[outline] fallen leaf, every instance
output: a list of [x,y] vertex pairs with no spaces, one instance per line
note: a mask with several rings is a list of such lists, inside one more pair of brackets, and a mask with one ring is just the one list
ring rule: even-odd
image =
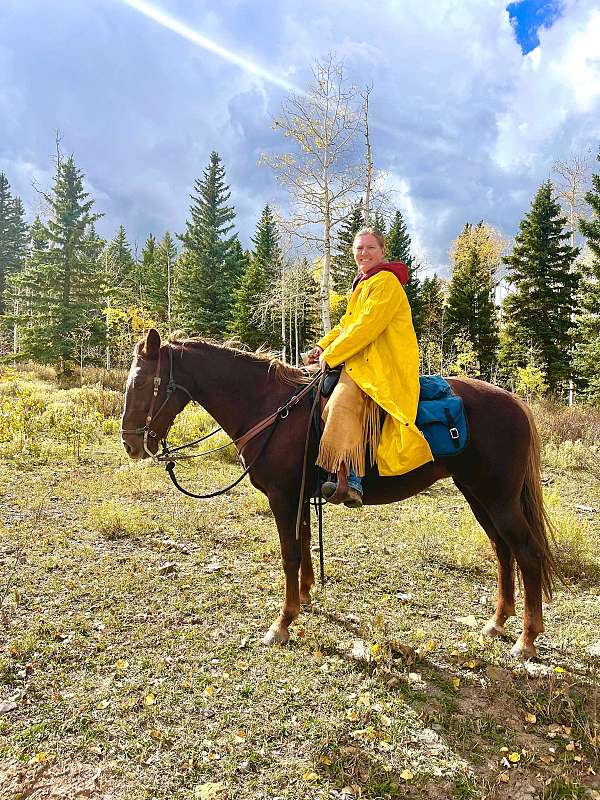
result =
[[516,752],[513,752],[509,754],[508,759],[511,763],[518,763],[521,759],[521,758],[520,754]]
[[537,718],[535,714],[531,713],[527,713],[525,717],[526,721],[529,723],[533,724],[537,722]]
[[101,700],[97,705],[96,708],[102,710],[106,709],[109,705],[109,701],[105,700]]
[[370,650],[371,656],[375,659],[379,657],[381,649],[379,644],[376,643],[371,646]]
[[453,677],[451,680],[451,682],[454,688],[457,689],[459,688],[461,682],[459,677]]
[[498,776],[498,780],[501,782],[508,783],[510,780],[510,776],[508,772],[503,772]]
[[318,781],[318,775],[315,771],[308,770],[304,772],[302,777],[303,781],[308,782],[313,782]]
[[352,710],[351,710],[346,713],[346,718],[351,721],[356,721],[359,719],[359,715],[356,711]]
[[149,693],[145,696],[144,701],[145,705],[148,706],[154,705],[156,701],[156,697],[153,693]]
[[217,800],[225,788],[223,783],[219,782],[209,782],[196,787],[194,794],[197,800]]
[[565,672],[564,668],[560,667],[561,666],[557,666],[554,668],[554,672],[557,673],[563,673]]
[[575,749],[575,744],[574,742],[570,742],[565,746],[565,750],[570,751],[574,751]]
[[459,622],[459,623],[471,628],[477,628],[478,626],[477,620],[473,614],[462,617],[455,617],[455,621]]
[[129,662],[126,660],[122,659],[118,659],[115,663],[115,668],[117,671],[121,671],[125,670],[129,666]]
[[206,686],[203,692],[203,695],[207,697],[212,697],[210,696],[214,695],[215,690],[213,686]]
[[237,743],[245,742],[246,738],[246,732],[241,729],[235,732],[234,739]]
[[403,770],[400,774],[400,776],[403,780],[408,781],[413,780],[414,776],[413,772],[409,769],[408,768]]
[[322,755],[319,760],[319,763],[323,764],[328,766],[332,764],[332,759],[327,755]]
[[155,739],[157,739],[157,740],[161,738],[161,734],[159,730],[157,729],[151,729],[150,732],[150,736]]
[[47,763],[49,759],[48,755],[45,751],[41,751],[36,754],[35,754],[31,760],[32,762],[37,763]]

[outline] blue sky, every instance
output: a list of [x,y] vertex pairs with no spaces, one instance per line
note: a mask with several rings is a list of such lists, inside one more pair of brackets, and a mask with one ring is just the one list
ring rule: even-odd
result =
[[382,124],[373,130],[374,155],[395,204],[405,214],[418,254],[430,268],[445,273],[449,246],[467,221],[488,220],[510,240],[538,185],[550,176],[554,160],[588,147],[596,154],[600,140],[600,8],[595,0],[563,0],[560,6],[523,0],[508,11],[505,3],[486,0],[382,0],[376,5],[352,0],[302,1],[223,0],[219,3],[147,0],[193,32],[188,38],[149,18],[123,0],[1,0],[0,15],[0,166],[31,215],[45,210],[40,190],[47,190],[52,182],[55,131],[61,130],[63,151],[74,154],[103,218],[99,231],[111,238],[120,222],[140,248],[148,234],[183,231],[194,179],[201,174],[213,148],[223,155],[242,242],[247,247],[262,207],[268,202],[286,211],[287,199],[267,167],[259,165],[260,155],[285,146],[271,124],[286,94],[285,85],[307,86],[311,62],[331,51],[343,60],[352,81],[373,84],[372,112]]
[[549,28],[561,14],[563,4],[558,0],[518,0],[507,5],[510,18],[514,28],[516,37],[524,54],[528,53],[539,45],[539,37],[538,32],[540,28]]

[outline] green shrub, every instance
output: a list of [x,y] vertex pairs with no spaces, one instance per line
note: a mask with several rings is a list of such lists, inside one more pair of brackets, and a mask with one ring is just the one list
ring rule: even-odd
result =
[[573,441],[566,440],[559,443],[549,442],[543,447],[543,458],[544,464],[555,469],[570,469],[594,471],[598,462],[600,451],[600,446],[592,444],[587,444],[580,440]]
[[120,417],[123,409],[123,394],[117,391],[104,388],[99,384],[87,385],[80,388],[67,390],[64,395],[75,404],[81,407],[85,412],[98,412],[104,419]]
[[61,401],[50,403],[42,415],[41,419],[44,430],[57,439],[67,443],[75,457],[80,458],[82,447],[101,442],[103,417],[98,411],[91,411],[69,400],[65,403],[61,397]]
[[45,405],[44,400],[20,384],[13,384],[14,390],[9,394],[0,395],[0,441],[3,445],[3,452],[7,453],[12,452],[36,449],[44,432],[42,417]]
[[107,539],[114,539],[134,537],[144,532],[147,526],[147,520],[138,508],[129,504],[125,506],[113,501],[106,501],[90,509],[87,516],[87,521],[90,528],[97,531]]

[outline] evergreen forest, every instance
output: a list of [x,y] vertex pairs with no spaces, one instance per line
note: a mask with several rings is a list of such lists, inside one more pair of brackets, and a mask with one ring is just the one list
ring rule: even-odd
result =
[[[0,172],[0,355],[5,363],[26,359],[55,366],[58,376],[67,379],[87,365],[127,367],[134,344],[151,325],[168,333],[235,341],[239,347],[273,350],[289,363],[300,364],[302,354],[323,335],[322,299],[324,259],[317,249],[310,253],[290,246],[286,229],[268,200],[257,212],[256,227],[247,250],[236,232],[235,200],[227,181],[226,168],[218,152],[212,152],[200,177],[193,182],[188,215],[178,231],[155,231],[137,250],[123,225],[116,226],[113,239],[105,241],[96,230],[103,211],[84,188],[84,175],[73,156],[57,159],[54,181],[44,196],[46,213],[29,220],[22,200],[11,192],[10,176]],[[387,207],[386,212],[365,208],[363,195],[356,193],[332,228],[327,307],[333,324],[342,316],[356,271],[351,244],[356,231],[367,224],[386,234],[386,258],[407,263],[410,277],[406,290],[420,344],[422,372],[475,376],[515,390],[529,400],[545,396],[600,406],[600,386],[596,366],[600,357],[600,167],[593,173],[582,216],[570,220],[551,179],[542,184],[523,213],[516,238],[510,247],[501,234],[483,220],[467,222],[450,245],[448,278],[433,273],[413,249],[410,230],[400,209]]]

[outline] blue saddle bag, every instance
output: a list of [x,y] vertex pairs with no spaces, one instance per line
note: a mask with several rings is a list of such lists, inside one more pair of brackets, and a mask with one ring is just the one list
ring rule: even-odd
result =
[[423,434],[427,441],[435,458],[460,454],[468,444],[468,428],[462,398],[454,394],[449,384],[440,375],[420,376],[420,396],[417,413],[416,424]]

